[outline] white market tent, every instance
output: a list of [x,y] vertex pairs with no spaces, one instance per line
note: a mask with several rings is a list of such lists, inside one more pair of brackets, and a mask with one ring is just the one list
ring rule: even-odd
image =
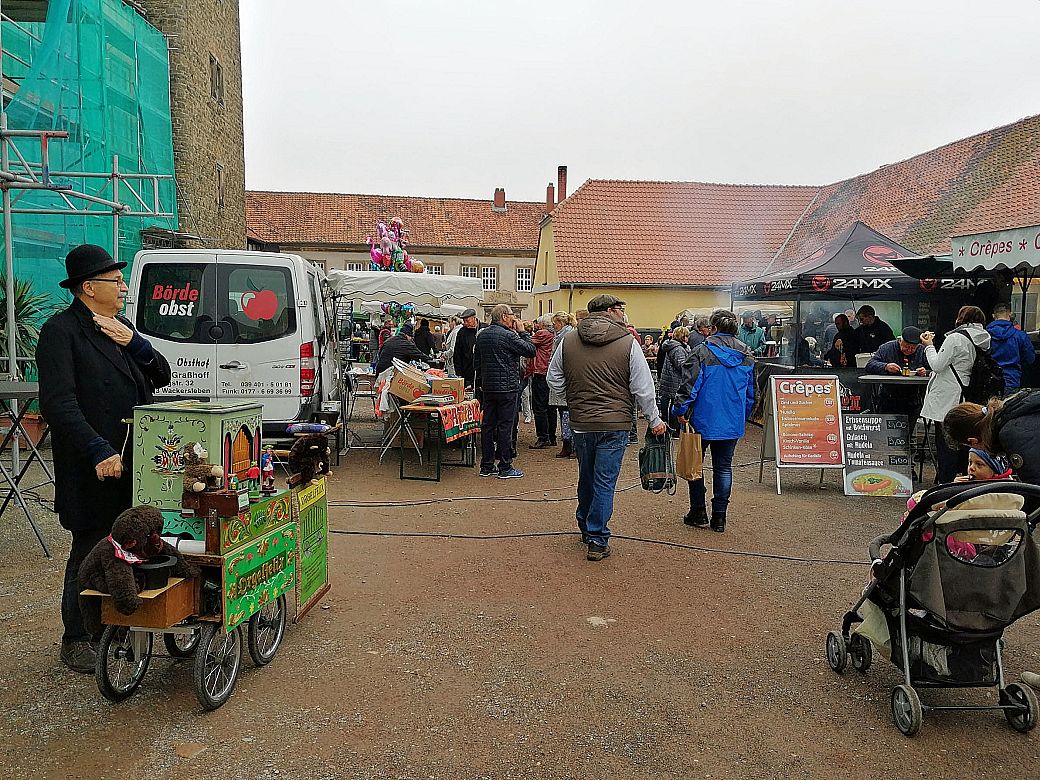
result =
[[327,275],[327,284],[333,294],[356,302],[360,305],[367,301],[426,304],[438,307],[448,300],[459,300],[472,299],[475,306],[483,296],[482,280],[468,277],[422,273],[370,271],[350,271],[330,270]]

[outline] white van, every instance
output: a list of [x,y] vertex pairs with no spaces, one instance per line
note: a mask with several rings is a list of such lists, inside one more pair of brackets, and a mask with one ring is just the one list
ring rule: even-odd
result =
[[284,434],[287,423],[308,420],[312,412],[321,411],[324,402],[338,399],[340,368],[331,309],[323,295],[324,272],[297,255],[237,250],[148,250],[137,253],[132,268],[125,315],[169,361],[173,376],[171,385],[156,393],[162,397],[262,402],[266,433]]

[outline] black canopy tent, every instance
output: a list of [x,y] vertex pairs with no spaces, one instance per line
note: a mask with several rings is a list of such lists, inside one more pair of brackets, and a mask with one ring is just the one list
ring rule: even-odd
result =
[[943,271],[941,275],[916,278],[897,267],[901,258],[916,257],[917,253],[895,242],[860,221],[856,221],[818,250],[785,268],[732,286],[733,302],[765,301],[782,299],[794,301],[795,327],[801,327],[801,300],[849,301],[854,309],[861,302],[876,300],[917,301],[938,297],[961,300],[973,295],[978,281],[971,276],[955,272],[941,263],[927,265],[928,270]]

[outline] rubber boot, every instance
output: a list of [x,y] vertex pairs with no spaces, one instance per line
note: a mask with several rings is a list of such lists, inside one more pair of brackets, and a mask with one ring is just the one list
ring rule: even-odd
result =
[[560,452],[556,454],[556,458],[567,458],[571,457],[573,451],[572,446],[572,441],[564,438]]
[[713,511],[710,521],[710,526],[711,530],[720,533],[725,532],[726,522],[726,517],[725,513],[714,513]]
[[702,527],[707,526],[709,522],[705,508],[702,506],[695,509],[693,508],[683,517],[683,523],[689,526]]

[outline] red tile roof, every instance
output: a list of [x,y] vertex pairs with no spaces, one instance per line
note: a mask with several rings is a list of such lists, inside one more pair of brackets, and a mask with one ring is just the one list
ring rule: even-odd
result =
[[704,286],[720,286],[761,274],[819,188],[802,186],[790,187],[673,182],[589,180],[552,212],[557,267],[561,283],[624,284],[658,284]]
[[1040,115],[954,142],[866,174],[824,187],[813,206],[799,222],[771,270],[782,270],[817,249],[858,219],[897,242],[925,255],[949,252],[950,237],[1040,224]]
[[545,203],[508,201],[505,212],[492,211],[492,200],[296,192],[246,191],[246,218],[249,231],[267,242],[285,245],[330,245],[363,247],[368,236],[377,237],[377,220],[403,219],[412,246],[418,249],[443,248],[459,250],[469,248],[515,251],[533,255],[537,249],[540,220],[544,217]]

